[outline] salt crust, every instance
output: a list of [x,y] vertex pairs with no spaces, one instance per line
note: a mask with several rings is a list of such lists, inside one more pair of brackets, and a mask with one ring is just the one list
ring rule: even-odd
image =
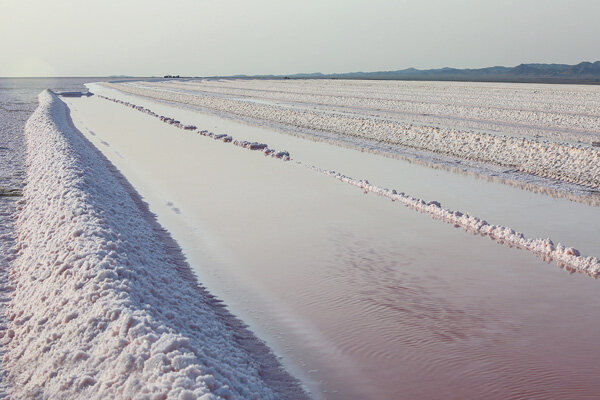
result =
[[542,136],[551,139],[589,143],[600,138],[600,90],[594,85],[563,85],[454,82],[375,81],[318,79],[306,80],[281,80],[205,79],[199,80],[148,82],[133,81],[130,85],[156,87],[166,90],[208,95],[213,94],[226,97],[250,98],[265,102],[293,104],[299,107],[316,106],[321,109],[348,111],[388,117],[395,116],[406,121],[426,123],[437,123],[463,129],[472,129],[507,132],[515,135]]
[[4,364],[11,387],[11,398],[38,398],[243,399],[306,398],[297,381],[284,371],[272,353],[214,298],[198,285],[178,246],[160,226],[135,191],[110,163],[73,127],[66,105],[50,91],[39,94],[39,106],[26,124],[28,178],[16,223],[16,257],[9,275],[14,288],[7,309],[8,326],[0,332],[2,344],[5,348]]

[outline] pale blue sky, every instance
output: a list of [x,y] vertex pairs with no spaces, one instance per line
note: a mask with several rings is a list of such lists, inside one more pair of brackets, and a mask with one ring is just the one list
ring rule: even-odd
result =
[[222,0],[110,0],[98,1],[76,0],[0,0],[0,76],[94,76],[120,74],[135,75],[211,75],[313,72],[335,72],[391,70],[409,67],[426,68],[449,66],[457,67],[510,66],[525,62],[544,62],[571,63],[600,60],[600,0],[348,0],[344,1]]

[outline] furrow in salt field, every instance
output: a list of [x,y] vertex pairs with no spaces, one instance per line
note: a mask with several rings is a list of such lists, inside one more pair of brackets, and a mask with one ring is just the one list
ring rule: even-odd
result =
[[[493,225],[478,217],[466,215],[462,212],[442,208],[438,201],[428,201],[408,195],[403,192],[399,193],[394,189],[383,188],[372,184],[365,180],[354,179],[334,171],[329,171],[313,166],[314,170],[336,178],[364,190],[389,198],[417,211],[462,228],[470,232],[489,237],[502,244],[512,247],[513,246],[530,251],[545,260],[556,260],[559,266],[568,270],[580,272],[596,278],[600,273],[600,260],[594,257],[583,257],[577,249],[559,244],[555,245],[551,239],[536,239],[526,238],[523,234],[508,227]],[[157,118],[181,129],[196,133],[229,143],[239,144],[251,150],[262,150],[265,155],[290,160],[289,153],[285,152],[279,152],[269,149],[267,145],[234,140],[225,134],[216,134],[203,130],[197,130],[195,126],[183,124],[173,118],[159,115],[147,108],[129,102],[99,95],[100,98],[118,103]]]
[[417,125],[365,115],[355,115],[297,108],[222,97],[199,95],[120,84],[111,86],[130,93],[168,101],[189,104],[235,115],[303,129],[328,132],[372,140],[377,142],[453,156],[461,159],[493,164],[525,173],[585,186],[595,191],[600,188],[600,149],[589,145],[553,142],[532,137],[517,137],[456,129],[441,128],[429,125]]

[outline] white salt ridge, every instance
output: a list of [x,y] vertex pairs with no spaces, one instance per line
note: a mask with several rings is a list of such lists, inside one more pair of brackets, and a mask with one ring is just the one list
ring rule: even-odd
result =
[[471,233],[489,237],[499,243],[531,251],[537,256],[548,262],[555,260],[560,267],[570,271],[580,272],[596,278],[600,275],[600,259],[593,257],[584,257],[574,248],[560,244],[555,245],[551,239],[527,238],[524,234],[507,227],[489,224],[486,220],[457,211],[442,208],[440,203],[436,201],[426,201],[392,189],[384,188],[371,184],[366,180],[358,180],[333,171],[326,170],[313,166],[312,169],[362,189],[365,193],[370,192],[398,202],[412,209],[461,228]]
[[265,156],[281,159],[288,162],[291,158],[287,151],[277,151],[269,148],[268,145],[263,143],[234,140],[230,135],[224,134],[216,134],[207,130],[197,130],[197,127],[193,125],[186,125],[173,118],[159,115],[147,108],[125,101],[101,95],[96,95],[100,98],[124,105],[149,115],[160,119],[161,121],[169,124],[184,130],[193,131],[204,136],[218,140],[251,150],[261,150]]
[[[109,86],[128,93],[168,101],[188,104],[231,114],[309,130],[325,131],[348,136],[373,140],[381,143],[422,150],[464,159],[507,167],[525,173],[589,187],[596,190],[600,188],[600,149],[590,145],[557,142],[536,137],[519,137],[429,125],[421,125],[364,114],[354,114],[346,112],[297,107],[295,105],[267,104],[246,98],[227,98],[200,93],[190,94],[144,87],[134,84],[107,84]],[[525,117],[531,114],[525,111]]]
[[14,288],[6,313],[8,324],[1,337],[5,351],[4,365],[11,387],[11,398],[32,398],[247,399],[306,398],[297,382],[284,371],[272,353],[215,299],[198,285],[178,246],[156,221],[136,192],[109,162],[73,127],[66,105],[50,91],[39,94],[39,106],[26,124],[28,177],[16,224],[16,258],[9,274]]

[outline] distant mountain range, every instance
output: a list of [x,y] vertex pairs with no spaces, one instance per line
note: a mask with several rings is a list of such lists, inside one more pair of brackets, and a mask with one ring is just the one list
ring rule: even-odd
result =
[[392,71],[358,72],[328,74],[316,73],[302,73],[291,75],[265,75],[257,76],[237,75],[236,78],[279,78],[302,79],[361,79],[384,80],[426,80],[459,81],[508,82],[553,83],[569,83],[600,84],[600,61],[594,62],[582,62],[576,65],[558,64],[521,64],[515,67],[505,67],[501,66],[473,69],[464,69],[448,68],[421,70],[413,68]]

